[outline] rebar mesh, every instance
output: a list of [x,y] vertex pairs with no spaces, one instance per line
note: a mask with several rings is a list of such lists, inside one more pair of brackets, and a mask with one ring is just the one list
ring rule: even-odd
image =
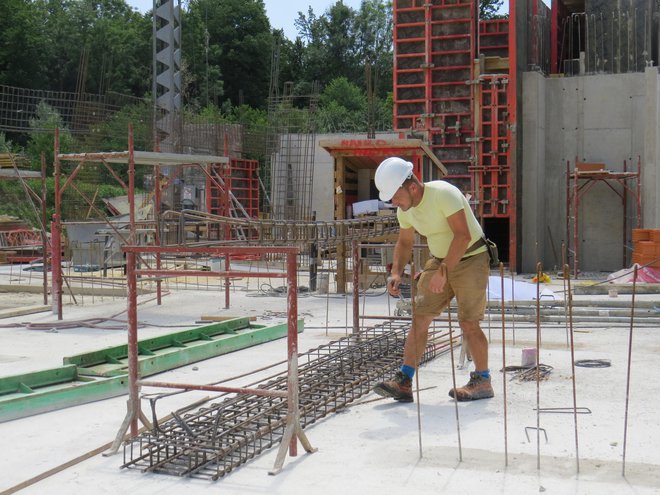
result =
[[[173,414],[174,418],[127,442],[124,447],[124,467],[141,469],[148,472],[215,480],[227,474],[240,465],[281,442],[286,424],[287,410],[287,399],[257,396],[228,396],[222,400],[183,415]],[[299,397],[300,419],[303,428],[340,409],[370,392],[374,384],[394,372],[401,360],[408,322],[394,321],[365,329],[359,337],[349,336],[308,351],[299,358]],[[432,332],[422,363],[449,349],[448,331],[438,330]],[[263,389],[285,391],[287,386],[286,371],[278,376],[259,385]]]

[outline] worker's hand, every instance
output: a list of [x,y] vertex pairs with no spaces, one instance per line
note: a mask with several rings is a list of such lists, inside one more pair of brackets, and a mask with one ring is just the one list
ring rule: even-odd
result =
[[438,269],[429,279],[428,288],[432,293],[439,294],[444,291],[447,279],[445,270]]
[[401,276],[397,274],[390,274],[387,278],[387,290],[389,294],[395,297],[400,297],[400,288],[399,286],[401,282]]

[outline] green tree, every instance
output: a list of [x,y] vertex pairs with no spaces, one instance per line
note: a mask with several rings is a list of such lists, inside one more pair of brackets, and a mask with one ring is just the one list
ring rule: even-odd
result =
[[[267,100],[272,42],[272,35],[263,0],[224,0],[220,2],[213,0],[191,0],[185,19],[188,33],[184,30],[183,50],[190,76],[189,96],[200,100],[200,106],[205,106],[218,96],[236,106],[244,104],[263,109]],[[217,86],[218,78],[222,79],[222,86]]]
[[392,7],[391,1],[373,0],[364,0],[356,17],[357,49],[358,59],[371,66],[372,86],[376,95],[380,98],[386,98],[387,94],[392,91],[393,65],[393,30]]
[[508,18],[508,14],[500,14],[499,12],[503,4],[504,0],[480,0],[480,4],[479,15],[480,19],[484,20],[491,19],[497,19]]
[[30,120],[30,126],[31,130],[29,139],[26,148],[26,154],[30,161],[32,170],[41,170],[41,154],[44,153],[46,159],[47,169],[47,175],[53,174],[54,152],[54,139],[55,129],[59,129],[59,149],[62,154],[71,151],[73,147],[73,139],[69,131],[67,130],[59,113],[42,100],[37,106],[36,114],[35,118]]
[[333,78],[343,76],[353,81],[360,78],[361,72],[356,49],[355,20],[356,14],[355,10],[339,1],[330,7],[318,18],[310,6],[306,15],[299,11],[295,25],[298,30],[300,40],[304,43],[305,49],[301,61],[305,70],[303,76],[306,81],[319,81],[322,87],[329,83]]
[[342,76],[331,81],[325,88],[320,97],[317,119],[317,130],[321,132],[364,131],[367,126],[367,99],[364,91],[346,78]]
[[0,84],[32,88],[43,88],[47,83],[45,67],[47,60],[46,55],[47,43],[41,29],[43,14],[38,2],[34,2],[26,0],[2,0],[0,19]]
[[134,11],[122,0],[2,0],[3,4],[0,17],[0,83],[28,88],[71,92],[80,91],[103,94],[107,91],[130,93],[141,96],[151,89],[151,18]]

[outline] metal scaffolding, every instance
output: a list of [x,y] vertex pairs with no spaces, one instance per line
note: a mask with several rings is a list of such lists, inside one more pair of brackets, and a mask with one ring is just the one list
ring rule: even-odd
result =
[[[622,237],[622,267],[627,266],[627,251],[629,235],[628,218],[628,195],[632,196],[634,202],[636,222],[633,228],[641,228],[641,158],[637,158],[637,171],[628,171],[627,160],[623,165],[623,172],[614,172],[607,170],[605,164],[595,163],[575,162],[575,168],[571,170],[569,161],[566,162],[566,213],[566,238],[568,242],[567,250],[573,255],[573,276],[578,279],[580,258],[579,251],[580,244],[579,235],[579,214],[581,199],[590,189],[598,183],[604,184],[610,189],[621,199],[623,220]],[[619,184],[619,188],[614,188],[615,184]]]

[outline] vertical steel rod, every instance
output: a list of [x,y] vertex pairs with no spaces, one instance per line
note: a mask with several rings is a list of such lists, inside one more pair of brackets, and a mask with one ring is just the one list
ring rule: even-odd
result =
[[500,262],[499,267],[501,282],[501,312],[502,334],[502,366],[503,372],[502,376],[503,392],[503,403],[504,425],[504,439],[505,461],[505,466],[508,466],[508,437],[507,392],[506,365],[506,342],[505,319],[504,285],[504,264]]
[[[462,447],[460,429],[460,425],[456,387],[455,363],[454,354],[454,348],[452,328],[451,309],[451,301],[447,301],[447,311],[448,325],[450,349],[452,380],[454,395],[455,412],[457,431],[459,454],[459,461],[463,461],[462,454]],[[444,276],[447,281],[447,269],[445,264],[441,262],[440,269]],[[445,291],[448,291],[448,284],[446,281]]]
[[540,470],[540,433],[541,429],[540,424],[540,350],[541,340],[540,317],[540,287],[542,272],[542,266],[539,261],[537,264],[537,271],[536,294],[537,298],[536,303],[537,307],[536,316],[536,407],[537,425],[536,429],[537,437],[537,470]]
[[636,291],[636,286],[638,274],[638,267],[636,263],[634,266],[634,270],[631,305],[630,328],[629,332],[628,355],[627,368],[626,391],[624,427],[623,451],[622,470],[622,476],[625,476],[625,470],[627,447],[628,416],[629,410],[630,385],[631,373],[632,349],[632,345],[634,322],[635,299]]
[[566,298],[568,311],[568,317],[570,340],[571,366],[573,406],[574,424],[575,448],[576,454],[576,472],[580,473],[579,452],[579,444],[577,416],[576,382],[574,344],[574,336],[572,314],[572,297],[570,281],[570,268],[566,263],[563,267],[563,273],[565,284],[567,287],[566,293],[568,298]]
[[353,322],[352,332],[354,336],[359,336],[359,271],[360,261],[358,245],[358,241],[355,238],[352,242],[352,260],[353,268],[352,272],[353,288],[353,306],[352,310]]
[[[418,425],[418,432],[419,454],[420,460],[423,456],[422,437],[421,411],[419,377],[419,361],[421,360],[416,357],[419,356],[418,349],[415,349],[415,354],[416,358],[415,367],[416,371],[415,376],[416,400]],[[414,331],[415,321],[415,267],[414,262],[411,262],[411,318],[412,316],[411,325],[411,332]]]
[[[569,296],[570,288],[570,266],[569,271],[563,270],[562,278],[563,276],[564,303],[564,315],[565,319],[566,339],[566,343],[568,348],[570,344],[569,341],[569,326],[572,333],[572,314],[569,315],[569,307],[568,302],[570,295]],[[566,264],[565,260],[561,267],[564,267]],[[568,324],[570,319],[570,325]]]
[[515,280],[513,270],[511,273],[511,293],[512,291],[511,298],[512,320],[512,345],[515,346],[516,344],[515,321]]

